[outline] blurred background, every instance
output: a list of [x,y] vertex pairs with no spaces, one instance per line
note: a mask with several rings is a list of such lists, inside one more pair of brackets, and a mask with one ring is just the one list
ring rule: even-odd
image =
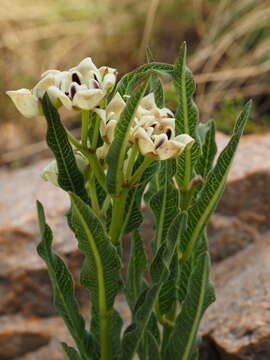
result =
[[[164,62],[174,62],[181,42],[187,41],[189,53],[189,65],[194,73],[198,85],[196,95],[202,121],[212,117],[217,121],[218,128],[224,132],[229,133],[236,115],[246,99],[253,97],[255,101],[252,119],[247,128],[248,133],[266,132],[270,129],[269,101],[270,85],[270,0],[150,0],[146,1],[124,0],[115,1],[109,0],[1,0],[0,5],[0,67],[1,71],[0,84],[0,133],[6,135],[0,137],[1,164],[8,163],[19,165],[29,155],[42,152],[45,144],[36,144],[44,138],[44,121],[26,120],[17,112],[4,94],[5,89],[30,88],[39,80],[41,72],[49,68],[66,69],[76,64],[84,57],[91,56],[98,66],[106,64],[118,69],[120,75],[133,69],[144,61],[144,48],[150,46],[157,60]],[[174,95],[168,85],[167,97],[170,107],[174,108]],[[70,126],[76,128],[76,119],[69,118]],[[16,151],[19,147],[22,153],[16,157]]]

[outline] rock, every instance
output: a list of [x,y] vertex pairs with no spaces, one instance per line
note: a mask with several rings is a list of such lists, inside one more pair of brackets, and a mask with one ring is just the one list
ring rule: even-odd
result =
[[[218,211],[223,214],[231,216],[236,216],[243,221],[257,228],[261,231],[266,231],[270,229],[270,157],[267,155],[270,151],[270,135],[244,135],[241,140],[239,147],[235,157],[233,165],[229,175],[228,182],[224,194],[218,207]],[[223,148],[228,139],[225,135],[218,134],[218,139],[219,149]]]
[[[74,276],[78,281],[79,275],[79,269],[82,262],[82,255],[78,252],[76,240],[68,229],[64,214],[68,207],[67,195],[59,189],[41,179],[39,174],[47,162],[43,161],[33,166],[13,172],[1,172],[0,177],[2,187],[0,203],[0,244],[1,248],[0,259],[0,315],[20,312],[21,313],[42,316],[46,316],[55,314],[52,302],[51,286],[45,265],[36,253],[36,247],[40,239],[36,216],[35,203],[36,199],[40,199],[44,205],[46,212],[47,220],[53,229],[54,235],[54,248],[67,262]],[[78,295],[81,301],[86,298],[84,289],[78,287]],[[23,186],[17,189],[17,183],[18,179]]]
[[2,316],[0,319],[0,358],[3,360],[7,360],[15,358],[18,359],[32,359],[39,360],[43,357],[36,357],[35,354],[44,353],[48,355],[46,359],[63,359],[63,353],[60,358],[61,352],[58,342],[52,338],[56,337],[60,340],[73,344],[63,322],[59,317],[51,317],[47,319],[33,318],[25,318],[20,315],[13,315],[11,316]]
[[[218,352],[220,356],[216,359],[223,360],[231,359],[238,360],[264,360],[269,359],[270,349],[270,237],[270,233],[267,233],[264,238],[255,244],[252,244],[237,254],[225,260],[221,263],[215,266],[213,270],[213,280],[216,288],[217,300],[207,311],[202,324],[202,332],[205,338],[210,344],[210,348]],[[209,360],[204,353],[204,359]]]
[[253,227],[247,224],[235,217],[226,216],[216,213],[211,218],[208,227],[208,233],[211,256],[212,262],[218,262],[236,253],[247,246],[248,244],[253,243],[259,240],[259,235],[257,230]]

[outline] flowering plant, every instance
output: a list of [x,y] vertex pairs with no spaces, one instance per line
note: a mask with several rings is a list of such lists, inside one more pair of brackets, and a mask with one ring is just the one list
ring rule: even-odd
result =
[[[186,65],[186,47],[184,43],[175,65],[152,62],[152,54],[147,50],[148,63],[127,74],[116,84],[116,71],[108,67],[97,68],[90,58],[86,58],[77,66],[67,71],[50,70],[43,74],[41,80],[31,91],[26,89],[7,92],[19,111],[28,118],[43,113],[48,125],[47,142],[56,159],[44,169],[42,176],[69,193],[71,206],[66,215],[68,225],[78,241],[78,247],[84,255],[80,283],[89,291],[91,298],[91,327],[87,327],[74,294],[74,282],[65,262],[52,250],[53,234],[46,221],[42,205],[38,201],[37,206],[42,239],[38,247],[38,252],[47,265],[53,288],[55,305],[74,339],[75,347],[62,343],[66,358],[72,360],[131,360],[137,356],[142,360],[150,359],[193,360],[198,359],[198,330],[201,318],[206,309],[215,299],[214,291],[209,278],[210,265],[206,229],[207,222],[221,196],[234,155],[250,111],[250,103],[246,106],[237,121],[230,141],[214,164],[216,154],[215,123],[199,124],[198,111],[193,101],[195,87],[191,72]],[[151,253],[147,258],[140,228],[144,218],[141,209],[143,199],[155,217],[155,235],[151,242]],[[63,125],[57,109],[62,106],[82,114],[81,141],[74,138]],[[165,107],[161,76],[167,76],[172,80],[178,95],[179,104],[175,114]],[[115,306],[116,296],[120,293],[124,295],[131,314],[130,324],[125,323]],[[131,233],[131,244],[127,269],[123,265],[123,235]]]

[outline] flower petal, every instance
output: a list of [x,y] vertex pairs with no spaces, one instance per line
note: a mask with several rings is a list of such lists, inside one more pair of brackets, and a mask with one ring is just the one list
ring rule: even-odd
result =
[[20,113],[24,116],[28,118],[30,118],[38,115],[39,113],[39,103],[37,97],[33,95],[29,89],[18,89],[20,90],[12,91],[7,91],[6,93],[11,99]]
[[190,148],[194,143],[195,141],[192,137],[187,134],[183,134],[176,136],[174,140],[175,141],[176,141],[183,146],[186,147]]
[[117,120],[118,120],[121,114],[121,113],[125,107],[126,103],[125,102],[119,93],[117,92],[112,99],[108,105],[106,110],[107,114],[114,113],[114,119]]
[[44,95],[47,90],[50,86],[55,86],[57,85],[56,80],[56,76],[51,74],[48,74],[48,75],[42,78],[35,86],[32,90],[32,92],[36,97],[41,99]]
[[156,147],[156,152],[160,160],[166,160],[168,159],[177,157],[184,149],[184,146],[173,140],[168,140],[163,143],[157,148]]
[[56,160],[54,160],[48,164],[44,169],[41,174],[41,176],[45,181],[49,181],[50,182],[56,186],[59,186],[58,181],[58,169],[57,165]]
[[140,103],[140,106],[146,110],[151,111],[149,110],[153,110],[152,109],[157,107],[155,102],[154,93],[149,93],[147,96],[143,97],[143,98]]
[[136,140],[136,144],[137,142],[140,152],[144,155],[153,156],[155,153],[155,149],[154,144],[151,138],[146,132],[143,128],[138,128],[135,134],[134,133],[134,137]]
[[79,90],[75,95],[73,99],[73,105],[78,108],[84,110],[91,110],[97,106],[105,95],[103,91],[99,89],[91,89],[87,90]]
[[67,109],[72,110],[72,102],[67,95],[64,94],[59,88],[55,86],[52,86],[48,88],[47,92],[49,97],[51,101],[55,107],[59,107],[62,105],[67,108]]
[[98,159],[103,159],[101,160],[105,159],[107,153],[109,149],[109,145],[106,143],[104,143],[101,147],[97,148],[96,152],[96,156],[97,154]]

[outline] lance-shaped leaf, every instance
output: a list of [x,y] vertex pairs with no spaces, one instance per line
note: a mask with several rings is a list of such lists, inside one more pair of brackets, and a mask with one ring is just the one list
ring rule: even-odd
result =
[[138,298],[142,291],[143,277],[144,270],[147,264],[147,260],[143,242],[140,235],[138,230],[133,232],[131,242],[131,248],[128,266],[128,274],[127,283],[125,291],[131,309],[133,309]]
[[[201,175],[204,180],[205,180],[208,174],[212,167],[217,151],[217,146],[215,140],[215,134],[216,130],[215,127],[215,123],[212,121],[207,124],[203,124],[202,126],[204,127],[206,131],[202,147],[202,154],[198,159],[197,163],[196,164],[196,174]],[[202,184],[201,185],[198,189],[201,188]]]
[[128,195],[123,223],[123,235],[133,231],[135,229],[139,228],[143,221],[143,217],[141,208],[142,204],[142,198],[146,187],[148,183],[151,179],[157,170],[159,163],[158,161],[154,161],[144,172],[136,188],[129,191]]
[[[159,108],[163,108],[164,106],[164,94],[162,85],[161,81],[157,75],[158,74],[152,74],[150,77],[150,82],[149,84],[150,92],[153,92],[156,104]],[[153,61],[153,56],[151,51],[148,47],[145,51],[145,55],[147,63],[152,63]]]
[[186,216],[184,213],[176,216],[176,217],[172,224],[168,233],[168,238],[159,249],[151,266],[151,276],[153,281],[153,285],[142,293],[136,304],[133,316],[133,322],[126,330],[123,337],[122,345],[121,360],[129,360],[133,358],[136,353],[150,321],[154,305],[158,298],[163,283],[168,279],[170,266],[174,255],[179,246],[180,238],[186,222]]
[[129,98],[125,107],[121,114],[119,121],[116,126],[114,139],[111,145],[106,158],[108,165],[107,181],[108,191],[113,194],[119,194],[123,180],[123,166],[126,155],[126,151],[128,143],[129,132],[132,125],[132,122],[140,102],[144,94],[148,84],[147,80],[144,85],[138,89],[136,91],[133,96]]
[[81,360],[81,358],[77,351],[73,348],[69,346],[65,343],[61,343],[63,351],[64,351],[65,357],[66,360]]
[[87,352],[95,350],[91,347],[92,339],[85,329],[85,323],[83,318],[80,313],[78,305],[74,295],[74,283],[71,275],[62,259],[52,250],[52,245],[53,237],[52,232],[46,221],[43,208],[41,203],[37,201],[37,208],[40,228],[42,239],[37,248],[38,254],[46,262],[53,289],[54,301],[55,306],[59,314],[63,317],[64,321],[76,343],[81,355],[82,360],[88,360],[90,353]]
[[215,166],[209,174],[203,187],[200,193],[200,196],[195,206],[188,211],[189,216],[187,230],[184,234],[181,240],[181,249],[184,254],[184,259],[187,259],[192,253],[194,247],[200,239],[206,223],[213,212],[222,194],[233,159],[236,150],[245,125],[250,113],[251,103],[248,103],[240,115],[236,123],[231,139],[228,144],[220,155]]
[[79,171],[73,151],[68,139],[66,132],[62,124],[58,113],[56,109],[52,104],[47,94],[45,94],[42,101],[43,111],[47,121],[48,130],[47,131],[47,142],[55,157],[57,162],[58,172],[58,185],[64,190],[73,192],[86,202],[89,203],[89,199],[85,187],[84,175]]
[[156,237],[153,245],[154,251],[157,251],[165,239],[170,225],[171,225],[172,221],[177,214],[179,210],[179,194],[177,190],[174,186],[171,181],[172,175],[174,171],[173,166],[173,162],[169,160],[162,162],[160,173],[162,173],[164,182],[162,186],[161,190],[151,197],[150,203],[150,207],[155,217],[155,229]]
[[193,100],[193,96],[195,91],[195,84],[191,72],[186,65],[186,45],[185,42],[181,48],[179,57],[175,65],[173,80],[179,96],[179,103],[177,111],[175,115],[176,123],[176,135],[183,134],[183,133],[188,134],[196,141],[191,148],[187,148],[182,155],[177,158],[177,166],[176,179],[180,187],[180,188],[187,189],[189,183],[193,176],[193,169],[197,159],[200,154],[200,140],[197,135],[198,115],[198,110]]
[[[74,194],[70,194],[71,202],[71,207],[70,220],[73,230],[78,241],[79,248],[85,256],[85,259],[81,276],[81,284],[90,291],[93,308],[93,313],[96,313],[99,320],[99,324],[95,327],[99,329],[100,344],[102,352],[102,346],[107,346],[106,342],[110,342],[112,338],[109,334],[109,321],[115,297],[121,288],[121,281],[119,272],[121,268],[120,260],[118,256],[116,248],[112,244],[104,229],[103,225],[88,205],[83,202],[79,197]],[[113,344],[111,343],[109,351],[113,349]]]
[[160,291],[158,305],[159,303],[159,311],[162,316],[170,311],[171,311],[177,299],[177,285],[179,273],[179,266],[177,254],[175,253],[170,265],[169,271],[169,275],[168,279],[163,285]]
[[115,93],[118,92],[123,96],[123,95],[127,94],[127,89],[130,83],[134,77],[141,73],[147,72],[151,70],[162,75],[172,76],[174,69],[173,65],[162,63],[149,63],[151,64],[146,64],[141,66],[133,71],[127,74],[119,81],[115,91]]
[[181,309],[181,311],[176,320],[175,326],[170,336],[168,344],[165,353],[166,358],[170,360],[190,360],[195,350],[196,338],[199,325],[202,316],[205,309],[205,300],[209,283],[209,270],[210,266],[208,253],[201,254],[192,273],[186,297]]

